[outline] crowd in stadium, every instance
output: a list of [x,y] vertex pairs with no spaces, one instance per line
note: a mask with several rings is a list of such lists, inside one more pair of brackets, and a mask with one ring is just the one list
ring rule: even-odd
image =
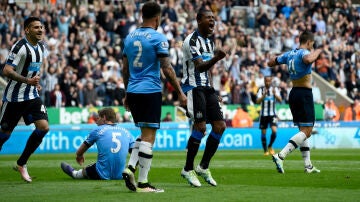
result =
[[[204,6],[212,10],[216,17],[215,41],[217,46],[229,50],[227,56],[212,69],[213,86],[222,98],[225,104],[253,105],[258,87],[264,85],[264,76],[274,75],[273,85],[280,86],[283,103],[287,103],[287,99],[291,84],[285,65],[270,69],[267,65],[270,56],[299,46],[299,35],[304,29],[312,30],[315,34],[316,46],[322,47],[324,51],[314,65],[314,71],[354,101],[360,99],[360,9],[352,5],[350,0],[329,1],[313,0],[257,0],[253,1],[207,0],[166,0],[160,2],[163,7],[162,23],[158,30],[166,35],[170,43],[170,58],[180,81],[182,73],[182,54],[181,47],[183,39],[196,28],[196,11]],[[94,0],[75,7],[63,1],[53,4],[26,3],[21,5],[0,3],[0,63],[4,63],[10,47],[23,35],[23,21],[29,16],[36,16],[41,18],[46,30],[45,43],[49,50],[49,54],[45,67],[42,71],[42,97],[47,107],[77,106],[81,107],[121,105],[125,92],[121,74],[122,64],[122,41],[129,32],[141,24],[140,12],[141,0],[125,1],[114,1]],[[178,105],[177,97],[169,83],[163,78],[164,90],[163,105]],[[315,103],[324,103],[323,98],[314,95]]]

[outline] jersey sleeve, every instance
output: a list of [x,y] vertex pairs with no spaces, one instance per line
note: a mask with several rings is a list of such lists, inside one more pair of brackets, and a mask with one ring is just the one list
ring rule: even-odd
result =
[[310,51],[305,49],[301,49],[303,50],[301,53],[301,59],[303,59],[303,57],[311,53],[310,52]]
[[22,57],[26,57],[26,49],[24,48],[22,48],[18,45],[14,45],[10,51],[6,60],[6,64],[10,65],[14,67],[16,67],[19,63],[20,62]]
[[130,139],[129,142],[129,148],[134,148],[135,140],[131,134],[129,138]]
[[91,131],[85,141],[90,145],[93,145],[96,141],[98,138],[98,129],[95,129]]
[[198,46],[197,47],[196,40],[194,39],[190,39],[188,44],[189,46],[189,50],[192,56],[192,60],[196,60],[197,58],[201,57],[201,53]]
[[156,54],[159,56],[164,56],[162,57],[166,56],[165,57],[169,56],[169,44],[165,36],[164,35],[159,33],[157,38],[159,39],[157,40],[155,45],[156,49]]
[[288,56],[288,52],[285,53],[277,57],[276,60],[279,64],[286,64],[287,62]]

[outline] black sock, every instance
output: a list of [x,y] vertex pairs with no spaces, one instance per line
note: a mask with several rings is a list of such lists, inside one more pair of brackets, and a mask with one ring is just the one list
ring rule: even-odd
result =
[[187,154],[186,163],[184,169],[186,171],[193,170],[194,168],[194,160],[199,148],[201,140],[199,140],[191,136],[190,137],[187,144]]
[[201,161],[200,164],[200,165],[203,169],[207,169],[209,166],[210,161],[213,156],[217,150],[218,146],[220,142],[218,139],[216,139],[210,134],[207,139],[205,150]]
[[272,143],[273,144],[275,140],[277,135],[275,131],[274,133],[272,133],[270,138],[269,147],[272,147]]
[[266,134],[261,134],[261,138],[262,146],[265,153],[267,151],[266,140]]
[[1,150],[3,145],[9,138],[11,136],[4,133],[0,133],[0,152]]
[[42,135],[41,137],[38,133],[37,135],[38,130],[34,130],[32,134],[30,136],[22,153],[17,162],[18,165],[21,166],[25,165],[27,162],[30,156],[38,147],[41,144],[42,140]]

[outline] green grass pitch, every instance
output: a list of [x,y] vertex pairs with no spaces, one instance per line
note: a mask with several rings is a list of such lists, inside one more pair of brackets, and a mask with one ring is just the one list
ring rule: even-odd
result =
[[[169,152],[154,152],[154,158],[148,180],[157,187],[165,189],[165,193],[133,193],[127,190],[123,181],[106,181],[74,180],[63,173],[60,167],[60,162],[65,161],[78,168],[74,154],[34,154],[28,164],[29,173],[34,178],[32,183],[28,184],[21,180],[20,175],[11,169],[19,155],[0,155],[0,201],[133,201],[140,201],[144,202],[153,201],[187,201],[191,202],[212,201],[323,201],[360,201],[360,157],[358,149],[314,149],[311,154],[313,164],[322,171],[318,174],[305,174],[303,170],[303,162],[299,150],[295,151],[287,157],[284,163],[285,174],[278,174],[270,156],[264,157],[261,150],[243,150],[231,151],[219,150],[211,162],[211,173],[218,183],[218,187],[212,187],[200,179],[203,187],[193,188],[179,175],[185,160],[185,151]],[[86,165],[96,161],[96,154],[92,153],[85,156]],[[195,161],[195,165],[199,163],[202,150]]]

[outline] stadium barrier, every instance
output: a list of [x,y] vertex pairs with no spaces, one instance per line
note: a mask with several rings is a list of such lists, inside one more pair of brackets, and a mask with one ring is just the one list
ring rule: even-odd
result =
[[[319,148],[323,149],[334,148],[360,148],[360,122],[317,122],[315,126],[316,133],[310,139],[311,148]],[[48,134],[44,137],[43,141],[35,153],[74,153],[87,136],[91,130],[95,128],[96,124],[76,124],[72,125],[50,125],[51,129]],[[161,127],[157,132],[156,139],[154,147],[154,151],[178,151],[185,150],[188,138],[190,134],[188,122],[169,122],[167,123],[161,123]],[[253,128],[227,128],[223,135],[219,149],[228,150],[253,149],[261,149],[260,131],[256,121]],[[0,154],[20,154],[34,126],[20,126],[16,127],[10,139],[4,145]],[[279,127],[276,140],[273,146],[276,150],[282,148],[293,134],[299,130],[290,122],[279,122]],[[139,129],[135,127],[133,123],[121,123],[120,125],[130,131],[135,138],[140,134]],[[204,150],[206,138],[204,138],[199,149]],[[96,152],[96,147],[92,146],[88,152]],[[270,139],[270,128],[267,135]],[[207,134],[211,129],[210,125]]]
[[[81,124],[88,123],[88,119],[91,114],[98,111],[99,107],[83,108],[75,107],[71,107],[55,108],[51,107],[47,109],[49,117],[49,125],[58,124]],[[180,107],[170,106],[162,106],[162,111],[161,118],[165,117],[167,112],[170,112],[173,120],[177,122],[187,121],[184,109]],[[277,114],[279,119],[283,121],[292,120],[291,110],[287,104],[277,104],[276,107]],[[250,116],[254,121],[258,120],[261,107],[261,105],[247,105],[246,108]],[[222,109],[224,114],[227,118],[232,119],[237,109],[241,105],[222,105]],[[323,106],[320,104],[315,104],[315,116],[316,120],[323,120]],[[112,108],[118,113],[122,115],[126,112],[123,106],[113,106]]]

